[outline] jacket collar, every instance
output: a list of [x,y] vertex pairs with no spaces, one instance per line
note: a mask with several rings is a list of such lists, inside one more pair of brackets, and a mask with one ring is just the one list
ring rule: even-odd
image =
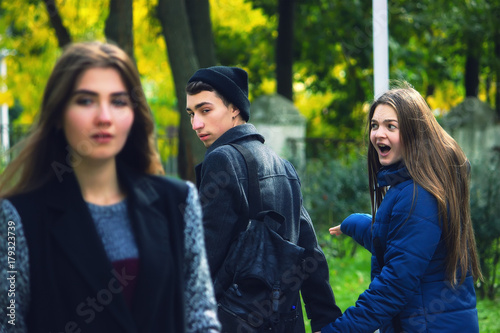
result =
[[[214,150],[219,147],[248,138],[252,138],[264,143],[265,140],[263,136],[257,132],[255,126],[249,123],[239,125],[232,128],[227,131],[212,144],[207,150],[205,154],[205,157]],[[198,189],[200,188],[202,167],[203,166],[203,162],[195,166],[196,185]]]
[[403,161],[399,163],[391,164],[392,165],[382,167],[377,174],[378,187],[393,186],[407,180],[412,179]]
[[244,123],[246,124],[239,125],[232,128],[227,131],[216,140],[207,150],[205,156],[217,148],[221,146],[225,145],[247,138],[252,137],[258,140],[263,143],[265,140],[263,136],[257,132],[255,126],[249,123]]
[[[46,198],[48,205],[58,209],[64,210],[68,208],[68,204],[74,203],[75,198],[84,201],[84,200],[81,194],[81,190],[75,175],[72,169],[68,169],[57,179],[53,179],[45,186],[51,195]],[[145,177],[143,177],[128,167],[117,163],[117,169],[119,180],[124,186],[128,194],[132,196],[140,206],[147,206],[159,198],[158,194]]]

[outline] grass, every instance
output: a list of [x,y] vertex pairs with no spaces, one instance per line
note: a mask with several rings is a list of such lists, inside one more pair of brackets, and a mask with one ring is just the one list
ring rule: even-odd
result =
[[489,299],[478,300],[477,305],[479,320],[480,332],[485,333],[496,333],[500,332],[500,306],[499,308],[500,301],[500,297],[495,300],[487,300]]
[[[370,282],[370,253],[363,248],[359,247],[353,257],[348,256],[341,258],[334,256],[335,250],[328,244],[324,244],[323,248],[328,261],[330,272],[330,283],[334,292],[335,298],[338,306],[344,311],[350,306],[354,305],[358,297],[368,286]],[[479,318],[480,333],[495,333],[500,332],[500,311],[500,298],[494,301],[486,299],[477,301],[477,306]],[[304,310],[304,317],[306,324],[306,332],[311,332],[309,321],[306,316]]]

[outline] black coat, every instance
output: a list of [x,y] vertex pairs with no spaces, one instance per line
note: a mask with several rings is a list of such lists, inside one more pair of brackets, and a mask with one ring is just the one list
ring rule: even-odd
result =
[[[299,178],[292,164],[281,158],[264,144],[264,139],[250,123],[230,128],[208,148],[203,163],[196,167],[197,184],[203,209],[206,247],[212,278],[216,277],[233,241],[248,222],[249,208],[246,193],[248,193],[248,180],[246,164],[241,154],[228,143],[238,143],[251,151],[257,162],[263,210],[273,210],[286,217],[286,238],[304,248],[312,255],[307,259],[308,267],[307,276],[300,291],[314,332],[341,316],[341,311],[336,304],[329,280],[329,269],[323,252],[319,246],[311,220],[303,204]],[[299,320],[295,332],[304,332],[303,320]]]
[[[73,172],[69,172],[59,182],[56,178],[39,189],[29,193],[8,198],[16,208],[22,220],[29,250],[30,276],[30,303],[27,320],[28,330],[34,332],[184,332],[184,309],[182,272],[183,244],[183,207],[188,191],[187,185],[182,182],[155,176],[138,175],[129,171],[119,170],[119,179],[126,189],[129,213],[139,252],[139,273],[137,277],[127,275],[126,271],[116,272],[108,259]],[[132,310],[128,308],[120,291],[130,280],[138,278]]]

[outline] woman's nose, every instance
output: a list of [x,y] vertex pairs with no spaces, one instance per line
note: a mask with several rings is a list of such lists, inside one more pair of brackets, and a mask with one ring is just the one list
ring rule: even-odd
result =
[[96,118],[98,126],[109,126],[111,123],[111,106],[105,103],[101,103],[99,106],[98,113]]

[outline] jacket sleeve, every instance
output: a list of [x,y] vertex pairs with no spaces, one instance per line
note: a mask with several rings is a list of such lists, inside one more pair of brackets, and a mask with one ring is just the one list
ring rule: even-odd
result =
[[230,158],[222,151],[216,150],[207,155],[203,163],[199,185],[199,193],[202,206],[203,216],[203,224],[205,235],[205,243],[207,251],[207,256],[212,279],[215,279],[216,275],[220,268],[229,250],[232,241],[236,233],[236,228],[240,217],[238,213],[244,197],[236,171]]
[[417,197],[412,208],[413,186],[406,186],[398,195],[391,214],[384,259],[385,264],[380,273],[375,277],[367,290],[361,294],[354,307],[349,307],[342,316],[333,323],[322,329],[322,333],[337,332],[357,332],[361,331],[372,332],[388,322],[403,309],[417,289],[440,240],[441,234],[436,200],[426,191],[419,187]]
[[13,205],[7,199],[0,202],[0,269],[1,273],[0,282],[0,332],[27,332],[26,320],[29,304],[30,293],[29,286],[29,266],[28,247],[19,215]]
[[324,254],[319,244],[309,215],[305,208],[302,205],[301,209],[299,245],[305,248],[310,255],[306,259],[306,272],[307,276],[304,280],[301,290],[301,294],[304,301],[308,318],[311,320],[311,328],[313,332],[319,331],[324,326],[333,321],[342,314],[341,310],[336,304],[334,296],[329,280],[329,268]]
[[341,224],[341,232],[351,237],[358,243],[370,251],[372,247],[371,226],[372,220],[372,216],[367,214],[361,214],[358,213],[349,215]]
[[201,208],[197,192],[193,184],[188,182],[189,190],[186,209],[184,215],[186,224],[184,232],[185,244],[185,258],[184,274],[186,283],[185,288],[185,301],[186,329],[186,333],[215,333],[220,332],[220,325],[217,318],[217,308],[214,296],[212,282],[209,271],[206,256],[202,223],[201,216]]

